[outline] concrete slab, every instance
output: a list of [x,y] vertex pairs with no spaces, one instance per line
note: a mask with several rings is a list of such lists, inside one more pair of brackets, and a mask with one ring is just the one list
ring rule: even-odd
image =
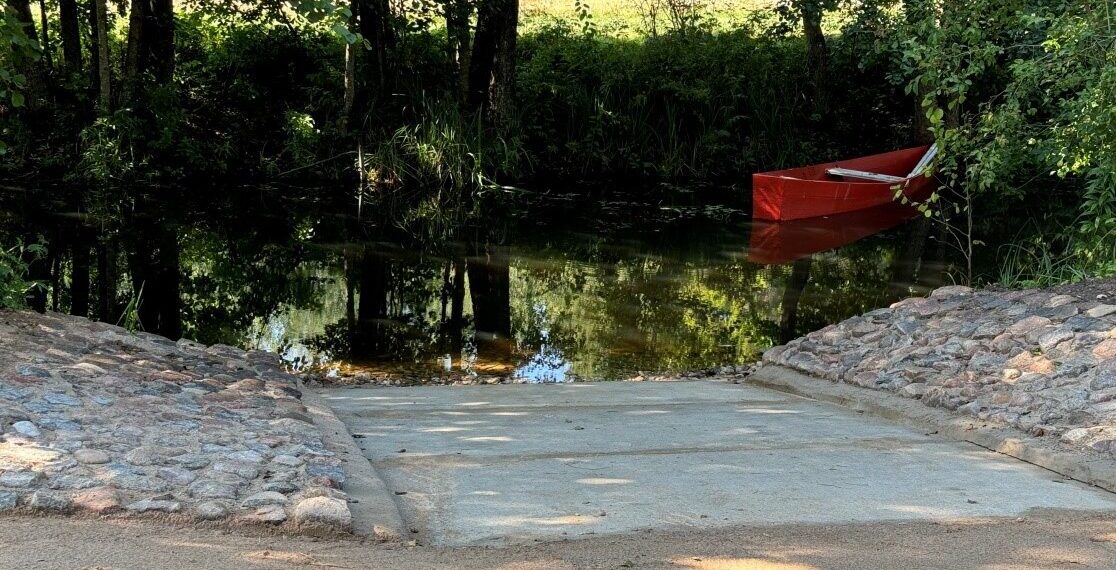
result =
[[324,390],[321,394],[347,425],[397,498],[407,525],[424,542],[441,545],[504,544],[638,530],[790,523],[842,523],[1024,515],[1030,509],[1116,510],[1116,496],[972,445],[945,441],[887,421],[866,417],[842,408],[760,388],[711,382],[349,389]]

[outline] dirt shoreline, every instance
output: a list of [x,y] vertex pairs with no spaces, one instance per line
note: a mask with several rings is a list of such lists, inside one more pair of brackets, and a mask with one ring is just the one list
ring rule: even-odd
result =
[[1056,568],[1108,569],[1116,562],[1116,515],[1090,516],[1061,512],[1040,512],[1016,519],[848,525],[799,525],[674,532],[647,532],[507,548],[414,548],[348,540],[324,540],[287,536],[246,536],[217,530],[169,527],[125,521],[104,522],[57,518],[0,518],[0,569],[41,570],[84,568],[113,569],[152,568],[152,555],[158,553],[161,570],[271,568],[406,568],[410,570],[545,570],[616,569],[766,570],[959,569],[1032,570]]

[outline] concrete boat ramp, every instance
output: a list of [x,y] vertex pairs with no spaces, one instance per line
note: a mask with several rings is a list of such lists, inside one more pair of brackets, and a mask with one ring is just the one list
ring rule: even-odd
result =
[[1033,509],[1116,511],[1116,495],[968,443],[952,441],[836,406],[758,387],[715,381],[660,383],[592,383],[557,385],[327,389],[318,392],[347,426],[402,514],[404,538],[439,546],[502,545],[648,530],[784,524],[828,524],[914,520],[946,520],[1024,516]]

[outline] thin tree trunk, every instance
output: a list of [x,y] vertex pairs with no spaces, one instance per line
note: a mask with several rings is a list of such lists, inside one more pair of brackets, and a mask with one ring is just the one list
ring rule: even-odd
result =
[[150,49],[152,71],[158,84],[163,85],[169,84],[173,78],[175,67],[175,28],[173,0],[151,0],[151,17],[148,23],[150,27],[145,39]]
[[[920,83],[916,92],[914,103],[916,138],[921,144],[929,144],[935,141],[930,128],[930,122],[927,116],[927,111],[922,105],[929,92],[929,86]],[[927,0],[903,0],[904,14],[908,24],[917,25],[931,17],[932,11]]]
[[[342,135],[347,135],[352,118],[356,96],[356,64],[357,44],[347,42],[345,46],[344,59],[345,57],[343,82],[344,84],[343,105],[340,130]],[[358,6],[355,0],[351,6],[353,15],[350,19],[350,28],[354,27]]]
[[106,322],[115,323],[119,320],[118,285],[119,273],[118,275],[117,252],[115,244],[105,239],[100,241],[97,246],[97,253],[98,319]]
[[374,96],[382,96],[391,92],[391,74],[388,55],[389,49],[395,41],[390,23],[390,10],[387,0],[354,0],[353,4],[357,13],[360,33],[366,43],[370,61],[366,67],[372,76],[370,83]]
[[88,243],[82,240],[84,232],[78,232],[76,241],[71,245],[70,306],[70,314],[83,317],[87,317],[89,313],[90,289],[90,249]]
[[828,65],[828,53],[825,36],[821,26],[823,10],[819,3],[814,1],[804,1],[801,7],[801,12],[806,42],[807,60],[812,101],[816,111],[823,112],[826,104],[825,76]]
[[[148,0],[132,0],[130,9],[127,40],[123,71],[121,105],[127,105],[135,93],[140,76],[146,68],[145,27],[144,23],[147,18],[148,6]],[[100,3],[105,0],[96,0]],[[107,46],[107,42],[101,45]]]
[[82,73],[82,50],[80,32],[79,13],[77,0],[59,0],[60,34],[62,44],[63,56],[66,71],[70,74]]
[[480,4],[477,11],[478,16],[469,64],[469,76],[467,90],[464,98],[469,109],[478,110],[488,103],[499,37],[499,6],[506,0],[490,0]]
[[95,36],[96,55],[95,66],[97,70],[98,99],[101,114],[106,114],[112,111],[112,90],[110,49],[107,36],[108,18],[106,0],[92,0],[93,6],[92,16],[94,20],[95,28],[94,32]]
[[[51,310],[59,313],[61,300],[62,270],[62,255],[57,252],[51,253]],[[53,243],[59,243],[60,240],[56,239]]]
[[41,24],[41,44],[45,66],[48,70],[53,68],[53,57],[50,42],[49,26],[48,13],[45,0],[39,0],[39,4]]
[[496,54],[493,75],[492,112],[498,123],[503,124],[509,123],[514,115],[514,106],[516,87],[516,57],[518,26],[519,0],[503,0]]
[[469,80],[470,43],[469,22],[472,11],[471,6],[467,0],[447,0],[445,4],[445,15],[447,35],[447,54],[449,62],[457,71],[457,90],[463,96],[468,92]]

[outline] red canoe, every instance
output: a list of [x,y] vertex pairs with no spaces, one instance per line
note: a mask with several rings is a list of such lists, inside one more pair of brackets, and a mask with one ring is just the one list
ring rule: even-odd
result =
[[[931,147],[922,146],[848,160],[755,174],[753,176],[753,210],[755,219],[782,221],[818,217],[865,209],[894,201],[897,186],[909,199],[923,199],[934,190],[934,178],[920,174],[907,178]],[[830,175],[827,170],[839,168],[901,178],[895,181],[883,182],[867,181]]]

